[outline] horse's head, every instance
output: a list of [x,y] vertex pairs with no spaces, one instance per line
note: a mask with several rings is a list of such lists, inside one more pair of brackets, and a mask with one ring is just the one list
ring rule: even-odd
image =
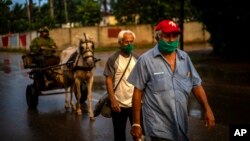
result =
[[95,46],[94,48],[94,43],[91,39],[90,36],[89,36],[84,33],[83,32],[83,36],[84,37],[80,38],[79,45],[79,52],[82,56],[83,62],[87,64],[84,64],[87,66],[85,67],[92,68],[95,66],[94,54],[94,52]]

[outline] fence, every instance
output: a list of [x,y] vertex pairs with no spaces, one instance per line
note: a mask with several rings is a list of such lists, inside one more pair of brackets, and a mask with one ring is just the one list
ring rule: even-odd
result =
[[[90,27],[70,28],[59,28],[50,30],[50,35],[55,41],[59,48],[64,48],[71,45],[76,45],[78,42],[76,37],[80,35],[84,32],[88,34],[92,37],[94,42],[95,42],[97,47],[113,47],[117,45],[117,35],[120,30],[125,29],[130,29],[135,33],[136,37],[135,44],[140,45],[145,45],[150,44],[155,42],[153,35],[153,27],[150,25],[129,25],[127,26],[111,26],[107,27],[95,26]],[[17,33],[4,35],[0,35],[0,48],[18,48],[25,49],[29,50],[30,41],[39,35],[36,31],[31,31],[33,32]],[[184,43],[191,42],[206,42],[210,38],[210,34],[204,29],[202,24],[197,22],[189,22],[184,24]]]

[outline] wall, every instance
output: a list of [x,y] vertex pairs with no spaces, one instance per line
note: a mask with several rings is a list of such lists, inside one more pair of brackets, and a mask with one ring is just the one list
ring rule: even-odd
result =
[[203,42],[207,41],[210,37],[210,36],[209,32],[205,31],[203,26],[205,26],[201,23],[197,22],[189,22],[184,24],[184,42]]
[[[88,34],[92,37],[94,42],[96,43],[96,47],[113,47],[117,45],[117,33],[122,29],[128,29],[134,32],[136,36],[135,44],[140,45],[145,45],[150,44],[154,42],[153,33],[153,28],[149,25],[130,25],[128,26],[110,26],[106,27],[102,26],[83,27],[77,28],[62,28],[54,29],[50,30],[50,35],[55,41],[59,48],[62,49],[72,45],[77,45],[78,41],[77,36],[80,36],[84,32]],[[0,48],[22,48],[29,49],[30,41],[38,35],[36,32],[28,32],[26,33],[18,33],[11,35],[1,35],[0,38],[1,39],[0,44]],[[203,24],[196,22],[190,22],[188,23],[184,23],[184,43],[191,42],[203,42],[207,41],[210,37],[210,35],[207,31],[203,31]]]

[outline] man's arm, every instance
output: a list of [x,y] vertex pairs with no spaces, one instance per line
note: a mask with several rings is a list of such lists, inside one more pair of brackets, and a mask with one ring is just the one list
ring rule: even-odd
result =
[[192,91],[194,95],[199,102],[202,106],[204,109],[204,118],[206,127],[210,128],[209,129],[214,127],[215,125],[215,120],[213,112],[208,102],[206,94],[202,86],[200,85],[192,89]]
[[112,110],[114,110],[116,112],[120,112],[121,108],[120,110],[119,104],[115,98],[114,94],[113,85],[113,80],[111,76],[106,76],[106,86],[109,96],[109,98],[111,102],[111,106]]
[[140,118],[141,114],[141,102],[143,91],[135,87],[134,90],[132,101],[132,107],[133,123],[131,129],[131,135],[132,135],[134,140],[136,141],[141,138],[142,134],[142,129],[140,125],[141,125],[141,119],[140,121],[141,117]]
[[51,37],[50,40],[51,38],[50,43],[50,45],[49,43],[50,48],[55,49],[57,49],[57,46],[55,42]]

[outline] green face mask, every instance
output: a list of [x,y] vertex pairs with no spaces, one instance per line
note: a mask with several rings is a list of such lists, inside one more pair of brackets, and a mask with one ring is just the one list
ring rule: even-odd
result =
[[173,52],[177,49],[179,42],[178,38],[176,41],[172,42],[168,42],[161,39],[160,38],[158,45],[158,49],[159,47],[160,52],[165,53],[171,53]]
[[134,49],[134,45],[130,44],[127,45],[122,47],[122,49],[125,53],[130,54],[131,54],[132,50]]

